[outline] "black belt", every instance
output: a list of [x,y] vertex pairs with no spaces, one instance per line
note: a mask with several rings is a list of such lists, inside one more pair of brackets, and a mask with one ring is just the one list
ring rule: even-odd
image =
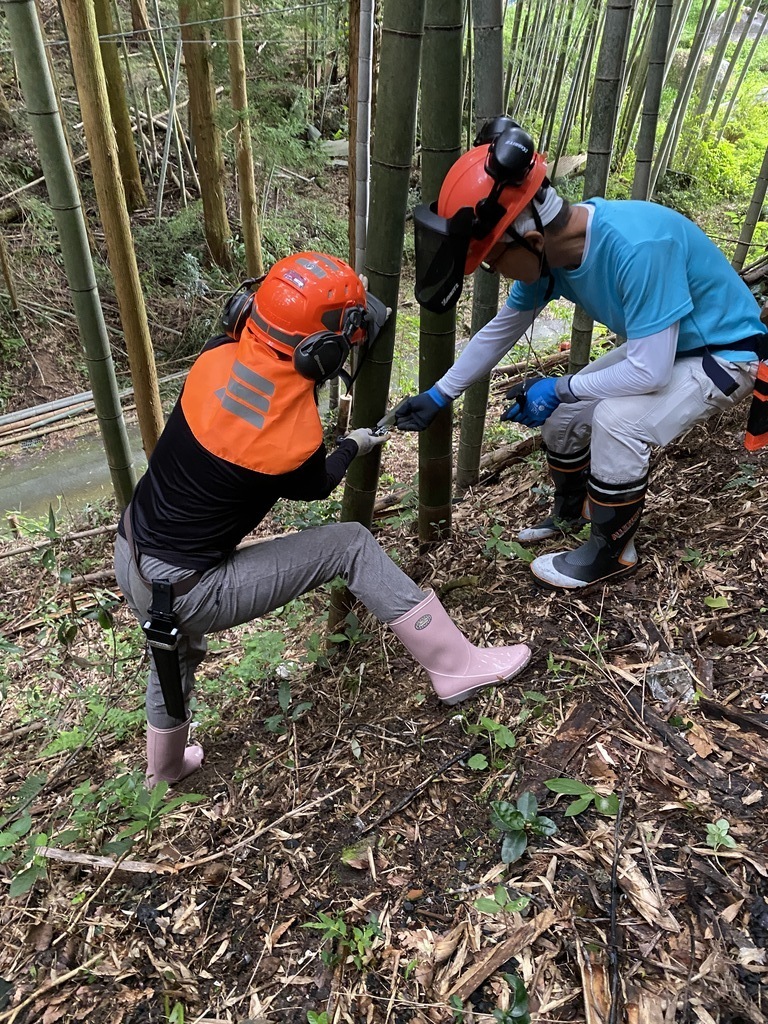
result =
[[729,396],[737,390],[739,385],[723,366],[718,363],[714,356],[718,351],[741,351],[755,353],[758,360],[768,359],[768,334],[760,333],[731,344],[726,344],[697,349],[680,353],[680,357],[701,356],[702,360],[702,367],[709,378],[722,393]]
[[[141,572],[140,563],[140,554],[134,540],[132,525],[132,507],[130,502],[123,515],[123,527],[126,539],[131,549],[139,576],[142,582],[151,590],[154,582],[147,580]],[[172,598],[178,598],[186,595],[194,588],[203,576],[202,571],[196,571],[181,580],[169,584],[171,591]]]
[[178,653],[178,646],[180,638],[173,609],[174,599],[186,595],[197,585],[203,574],[197,571],[177,582],[161,579],[147,580],[141,572],[139,553],[134,541],[132,527],[132,509],[129,503],[123,517],[123,525],[127,541],[132,551],[139,577],[151,592],[152,601],[148,611],[150,617],[142,626],[148,642],[157,672],[167,713],[170,717],[181,720],[187,718]]

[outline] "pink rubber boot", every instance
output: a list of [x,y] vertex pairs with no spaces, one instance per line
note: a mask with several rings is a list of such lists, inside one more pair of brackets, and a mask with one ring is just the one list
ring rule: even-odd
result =
[[508,647],[486,648],[475,647],[462,635],[432,590],[425,599],[404,615],[389,624],[395,634],[427,672],[437,695],[445,704],[452,705],[474,696],[481,689],[490,685],[497,685],[511,678],[521,671],[530,659],[531,651],[524,643]]
[[158,729],[147,723],[147,771],[146,776],[148,784],[152,786],[161,781],[165,781],[171,784],[178,782],[199,768],[204,758],[204,751],[200,745],[194,744],[186,746],[191,723],[191,718],[181,725],[170,729]]

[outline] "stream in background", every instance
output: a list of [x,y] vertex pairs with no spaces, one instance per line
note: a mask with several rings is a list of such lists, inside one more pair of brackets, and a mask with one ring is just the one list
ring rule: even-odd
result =
[[[65,431],[43,436],[40,440],[14,447],[14,454],[0,453],[0,536],[10,536],[7,513],[19,512],[24,516],[35,518],[46,515],[50,504],[58,516],[58,510],[76,512],[88,504],[113,496],[110,476],[99,431],[95,431],[72,441],[65,440]],[[127,426],[137,477],[147,467],[138,426],[134,423]]]

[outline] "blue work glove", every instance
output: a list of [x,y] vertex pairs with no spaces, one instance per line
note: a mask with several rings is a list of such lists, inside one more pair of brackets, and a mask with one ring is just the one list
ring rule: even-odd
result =
[[436,385],[427,391],[405,399],[393,410],[395,426],[400,430],[411,431],[421,431],[428,427],[437,415],[439,411],[450,403],[451,399],[444,395]]
[[518,422],[530,427],[541,426],[548,418],[561,402],[556,392],[556,387],[560,378],[552,377],[545,377],[528,384],[518,397],[516,402],[501,415],[501,420]]

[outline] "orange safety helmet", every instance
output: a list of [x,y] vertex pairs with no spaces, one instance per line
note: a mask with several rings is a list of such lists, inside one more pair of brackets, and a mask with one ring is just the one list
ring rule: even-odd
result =
[[316,252],[303,252],[280,259],[261,280],[246,283],[228,300],[223,317],[225,331],[235,338],[247,319],[256,337],[275,351],[292,358],[296,370],[304,376],[319,383],[340,373],[352,345],[373,343],[387,316],[386,307],[374,296],[367,293],[361,280],[349,265],[337,257]]
[[474,272],[546,182],[546,162],[544,156],[536,152],[532,138],[510,117],[498,117],[489,122],[480,132],[473,148],[461,156],[450,168],[442,184],[437,203],[419,205],[414,212],[416,251],[416,299],[432,312],[442,312],[455,307],[463,286],[463,277]]

